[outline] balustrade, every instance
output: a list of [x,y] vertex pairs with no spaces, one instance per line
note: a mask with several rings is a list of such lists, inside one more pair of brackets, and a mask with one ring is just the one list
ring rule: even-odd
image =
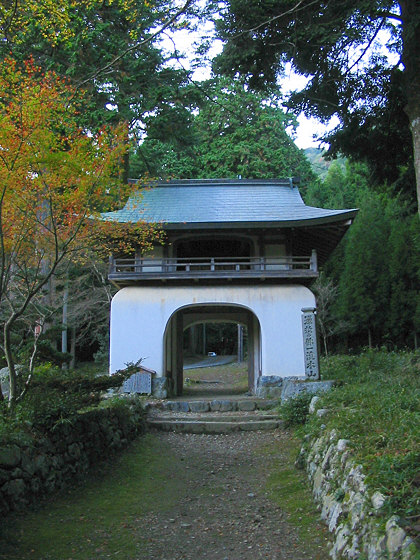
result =
[[316,254],[314,251],[311,256],[254,257],[205,257],[183,258],[161,258],[145,257],[121,258],[111,259],[109,276],[112,281],[121,278],[136,280],[148,279],[183,278],[209,278],[226,277],[233,278],[250,277],[254,278],[263,277],[282,277],[317,276],[317,263]]

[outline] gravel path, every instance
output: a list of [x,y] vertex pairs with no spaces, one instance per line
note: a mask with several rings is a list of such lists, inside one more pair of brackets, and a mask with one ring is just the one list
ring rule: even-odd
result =
[[[149,513],[142,519],[141,528],[142,540],[145,547],[138,560],[200,560],[210,558],[214,560],[288,559],[301,560],[307,559],[324,560],[328,558],[323,530],[314,543],[301,538],[298,529],[289,523],[287,514],[269,498],[265,482],[277,460],[282,460],[282,439],[289,437],[282,432],[254,432],[214,435],[155,433],[167,451],[176,456],[175,464],[184,466],[182,487],[179,500],[176,506],[162,513]],[[268,446],[275,449],[276,456],[261,451]],[[168,473],[168,485],[171,479],[180,479],[176,472]]]
[[219,356],[205,356],[201,359],[196,359],[190,363],[186,363],[184,366],[184,372],[191,369],[202,368],[207,368],[226,365],[235,362],[236,356],[232,355],[221,355]]

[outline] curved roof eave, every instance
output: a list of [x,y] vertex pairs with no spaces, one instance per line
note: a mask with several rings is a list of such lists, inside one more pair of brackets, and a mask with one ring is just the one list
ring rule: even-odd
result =
[[[168,230],[191,229],[230,229],[249,228],[253,229],[270,228],[279,228],[302,227],[338,223],[349,226],[358,213],[358,209],[353,209],[342,211],[338,214],[314,218],[292,220],[266,221],[241,221],[219,222],[158,222],[163,228]],[[343,224],[343,222],[349,222],[348,224]]]

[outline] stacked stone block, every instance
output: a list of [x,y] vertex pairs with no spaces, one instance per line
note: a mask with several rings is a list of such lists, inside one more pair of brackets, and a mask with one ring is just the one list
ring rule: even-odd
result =
[[349,440],[341,439],[334,430],[306,442],[297,461],[307,470],[315,500],[319,506],[322,518],[326,523],[333,536],[333,545],[330,553],[333,560],[366,558],[368,560],[407,560],[418,558],[418,551],[414,542],[399,525],[399,520],[397,515],[387,519],[381,510],[386,498],[378,492],[372,492],[368,487],[362,466],[355,464],[349,449]]
[[69,420],[57,424],[46,434],[23,438],[22,441],[0,445],[0,516],[14,510],[21,510],[42,497],[65,486],[70,482],[83,477],[98,461],[123,448],[140,433],[144,430],[144,411],[138,404],[123,409],[101,408],[84,412]]

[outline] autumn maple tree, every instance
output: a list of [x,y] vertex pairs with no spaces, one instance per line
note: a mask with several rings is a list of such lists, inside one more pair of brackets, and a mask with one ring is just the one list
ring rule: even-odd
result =
[[17,378],[12,343],[13,329],[29,315],[43,317],[41,307],[46,303],[49,282],[73,259],[97,242],[97,236],[92,235],[91,221],[101,210],[108,209],[110,200],[121,201],[124,187],[118,179],[118,172],[126,147],[126,127],[104,128],[95,135],[80,129],[77,123],[78,104],[74,90],[63,80],[52,73],[42,74],[29,59],[21,69],[12,59],[7,59],[0,66],[0,212],[0,318],[3,330],[3,349],[9,370],[9,405],[12,409],[16,401],[25,393],[31,378],[36,347],[36,340],[42,327],[36,319],[30,328],[34,342],[32,355],[24,366],[23,374]]

